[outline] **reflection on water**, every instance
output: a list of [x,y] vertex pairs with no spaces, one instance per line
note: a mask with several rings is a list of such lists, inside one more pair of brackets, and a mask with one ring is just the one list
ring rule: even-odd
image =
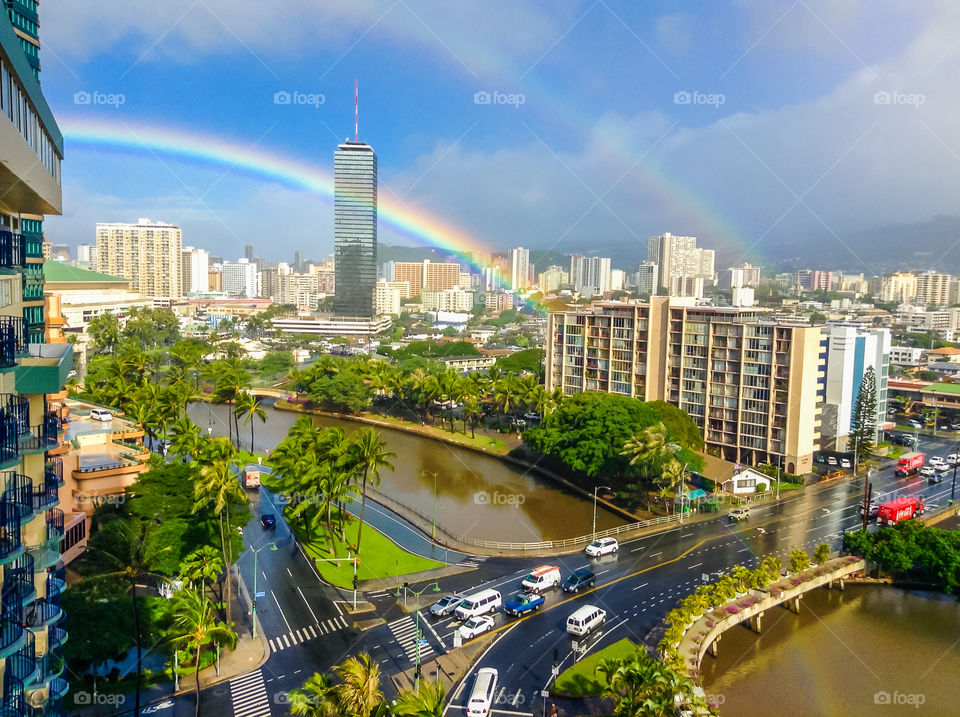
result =
[[[380,491],[426,515],[432,515],[436,505],[437,523],[450,533],[482,539],[518,542],[531,542],[585,535],[591,531],[592,502],[560,488],[552,482],[514,467],[496,458],[388,428],[380,428],[389,449],[397,455],[393,462],[395,471],[382,471]],[[275,447],[301,414],[267,408],[267,424],[256,423],[255,447],[259,451]],[[197,403],[189,405],[188,414],[205,432],[209,426],[214,435],[227,435],[227,407]],[[311,416],[316,426],[342,426],[349,434],[364,424],[326,417]],[[628,522],[600,506],[597,518],[597,530]],[[241,441],[244,448],[248,447],[249,429],[241,428]],[[435,500],[433,472],[437,474]]]
[[761,637],[744,628],[727,631],[721,640],[718,659],[706,657],[702,663],[706,693],[721,696],[723,715],[881,715],[960,715],[956,692],[960,679],[960,604],[956,599],[936,593],[913,592],[893,588],[851,586],[845,592],[822,590],[811,592],[803,601],[799,616],[779,607],[766,613]]

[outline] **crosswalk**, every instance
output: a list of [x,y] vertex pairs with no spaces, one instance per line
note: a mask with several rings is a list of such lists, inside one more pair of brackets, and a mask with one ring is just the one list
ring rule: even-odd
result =
[[255,671],[233,679],[229,682],[234,717],[269,717],[271,713],[269,702],[261,670]]
[[477,568],[486,560],[488,556],[469,556],[461,561],[459,565],[464,567]]
[[[389,629],[410,661],[414,663],[417,661],[417,643],[416,624],[413,618],[408,615],[387,624]],[[421,663],[435,652],[428,642],[419,647],[419,658]]]
[[344,616],[338,616],[288,633],[268,640],[272,652],[278,652],[298,644],[347,627],[348,623]]

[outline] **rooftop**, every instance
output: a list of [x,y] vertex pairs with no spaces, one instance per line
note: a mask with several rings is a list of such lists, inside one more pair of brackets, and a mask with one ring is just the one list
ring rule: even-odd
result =
[[933,355],[956,355],[960,354],[960,349],[947,346],[949,347],[943,347],[936,349],[930,350],[926,353]]
[[71,266],[63,262],[50,260],[44,263],[44,278],[46,283],[59,282],[70,282],[75,283],[79,282],[100,283],[107,282],[129,284],[129,280],[123,278]]
[[960,395],[960,383],[937,382],[929,385],[923,389],[923,392],[939,393],[955,395]]

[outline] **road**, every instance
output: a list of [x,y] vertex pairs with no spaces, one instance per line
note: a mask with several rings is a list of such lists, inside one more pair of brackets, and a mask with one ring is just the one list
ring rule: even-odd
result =
[[[618,554],[590,560],[581,553],[557,558],[507,558],[467,556],[450,551],[449,562],[460,562],[465,572],[440,579],[438,594],[427,583],[410,586],[421,593],[419,616],[414,595],[405,595],[409,613],[401,609],[394,589],[366,593],[387,624],[360,634],[350,628],[339,602],[352,596],[322,583],[291,536],[271,495],[263,489],[251,495],[254,517],[243,533],[248,549],[238,562],[245,584],[254,592],[253,550],[257,550],[258,618],[272,651],[263,668],[202,692],[202,705],[212,712],[248,717],[287,714],[285,695],[317,671],[326,671],[352,654],[367,650],[382,668],[385,692],[393,697],[387,675],[412,668],[419,655],[422,661],[452,650],[455,619],[429,620],[427,607],[441,594],[495,587],[507,598],[519,589],[519,582],[533,567],[546,563],[558,565],[565,575],[580,567],[591,566],[598,577],[596,589],[573,596],[557,591],[547,594],[544,609],[521,620],[496,615],[497,639],[453,692],[447,714],[462,714],[463,692],[478,667],[495,667],[500,671],[501,685],[494,714],[521,717],[543,709],[539,693],[548,685],[556,651],[560,672],[574,662],[570,643],[563,628],[567,616],[582,604],[596,604],[607,611],[606,627],[588,643],[590,652],[626,637],[639,641],[684,596],[702,582],[703,577],[741,563],[752,567],[768,553],[785,558],[798,546],[810,552],[822,541],[839,548],[843,532],[861,525],[857,508],[863,493],[863,478],[783,494],[781,501],[755,505],[746,524],[731,524],[724,514],[710,521],[679,525],[661,533],[621,543]],[[871,476],[877,501],[914,492],[924,495],[931,510],[944,505],[951,490],[949,472],[942,484],[930,486],[921,478],[896,479],[891,465]],[[381,528],[399,538],[408,527],[387,510],[372,511]],[[921,438],[919,449],[932,456],[950,453],[954,443],[943,439]],[[193,714],[192,696],[184,696],[156,714],[162,717]],[[260,512],[272,512],[279,517],[276,529],[264,530],[259,523]]]

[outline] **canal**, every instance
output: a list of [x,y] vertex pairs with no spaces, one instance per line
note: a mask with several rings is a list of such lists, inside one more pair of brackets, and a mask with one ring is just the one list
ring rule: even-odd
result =
[[[592,502],[531,471],[525,471],[494,457],[395,429],[378,427],[390,451],[396,454],[393,471],[382,471],[380,491],[424,515],[432,516],[436,505],[437,524],[449,533],[479,539],[518,542],[534,542],[580,536],[591,532]],[[290,428],[302,414],[279,410],[266,404],[267,422],[255,424],[255,447],[259,453],[273,448],[285,438]],[[188,415],[205,432],[210,428],[213,435],[227,435],[228,406],[192,402],[188,407]],[[338,426],[351,434],[365,424],[314,414],[311,418],[317,427]],[[600,506],[597,517],[597,530],[627,523],[624,518]],[[249,426],[241,426],[241,443],[247,448],[249,440]]]
[[815,590],[803,599],[800,615],[778,608],[764,616],[764,633],[758,636],[744,627],[724,633],[717,659],[706,656],[702,665],[704,690],[722,701],[720,715],[880,715],[960,715],[957,691],[960,681],[960,604],[953,596],[878,586],[848,586],[846,591]]

